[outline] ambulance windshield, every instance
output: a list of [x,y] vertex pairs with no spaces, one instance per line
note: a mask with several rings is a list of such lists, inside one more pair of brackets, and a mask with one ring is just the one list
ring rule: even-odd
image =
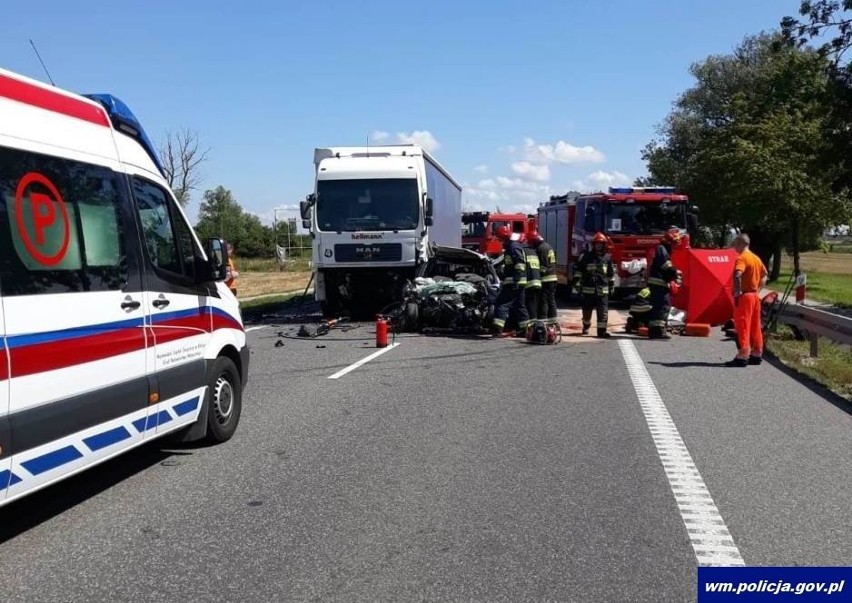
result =
[[686,227],[686,203],[649,203],[607,203],[605,208],[606,232],[614,234],[663,234],[670,226]]
[[397,179],[320,180],[317,184],[317,223],[321,231],[360,231],[411,230],[416,228],[419,222],[420,207],[418,197],[417,179],[412,178]]

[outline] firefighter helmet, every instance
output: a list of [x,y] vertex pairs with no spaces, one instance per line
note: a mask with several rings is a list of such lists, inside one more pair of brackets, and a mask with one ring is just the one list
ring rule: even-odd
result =
[[501,240],[507,240],[510,236],[511,233],[507,225],[500,225],[496,230],[496,237]]
[[529,236],[529,241],[534,244],[539,244],[537,243],[543,242],[543,238],[537,230],[532,230]]
[[668,229],[664,236],[664,242],[669,244],[672,246],[676,246],[680,244],[682,240],[682,238],[679,228],[673,227]]
[[599,232],[594,235],[592,242],[593,244],[597,243],[601,243],[608,244],[608,239],[603,233]]

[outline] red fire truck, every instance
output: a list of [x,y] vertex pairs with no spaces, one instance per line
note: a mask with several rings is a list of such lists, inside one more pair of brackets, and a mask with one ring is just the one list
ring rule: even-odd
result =
[[514,213],[510,214],[485,212],[467,212],[462,214],[462,226],[463,230],[462,241],[462,247],[485,254],[491,257],[497,257],[502,254],[502,244],[496,237],[497,227],[504,225],[508,226],[512,232],[521,233],[528,235],[537,228],[537,216],[521,213]]
[[685,233],[685,245],[689,240],[689,233],[697,231],[697,214],[690,205],[687,195],[677,193],[675,187],[610,187],[607,192],[554,196],[538,208],[539,232],[556,251],[558,284],[570,288],[574,264],[588,247],[596,232],[603,232],[610,239],[612,256],[616,269],[615,298],[628,295],[646,286],[648,250],[656,248],[668,228],[675,225]]

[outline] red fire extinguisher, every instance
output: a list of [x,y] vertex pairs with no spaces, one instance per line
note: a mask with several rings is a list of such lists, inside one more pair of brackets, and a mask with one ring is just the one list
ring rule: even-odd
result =
[[386,318],[378,314],[376,321],[376,347],[382,348],[388,346],[388,324]]

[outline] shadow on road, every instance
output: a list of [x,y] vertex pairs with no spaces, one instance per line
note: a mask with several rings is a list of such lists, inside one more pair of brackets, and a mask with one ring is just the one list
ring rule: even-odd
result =
[[725,366],[724,362],[689,361],[671,362],[650,361],[646,364],[653,364],[671,368],[700,367],[702,367],[732,368]]
[[191,445],[176,445],[163,441],[158,441],[142,446],[25,497],[0,508],[0,545],[96,496],[123,481],[159,463],[166,462],[170,457],[192,455]]

